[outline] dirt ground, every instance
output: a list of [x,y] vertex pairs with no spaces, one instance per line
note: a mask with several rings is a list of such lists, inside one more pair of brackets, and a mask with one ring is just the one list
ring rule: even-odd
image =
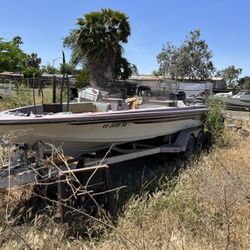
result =
[[248,111],[239,111],[227,110],[223,110],[223,113],[225,117],[229,119],[232,118],[230,119],[241,120],[250,120],[250,112]]

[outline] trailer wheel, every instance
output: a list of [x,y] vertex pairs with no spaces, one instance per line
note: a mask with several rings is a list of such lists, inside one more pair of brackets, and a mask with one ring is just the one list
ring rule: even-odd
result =
[[185,153],[184,152],[185,157],[189,157],[193,155],[195,150],[195,140],[193,135],[191,134],[190,134],[187,140],[186,148]]
[[198,135],[197,139],[196,140],[196,152],[199,153],[202,151],[204,143],[204,133],[201,131]]

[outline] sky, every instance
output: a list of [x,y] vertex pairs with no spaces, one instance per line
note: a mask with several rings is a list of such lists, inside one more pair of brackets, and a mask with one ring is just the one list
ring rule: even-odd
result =
[[[63,38],[68,35],[71,29],[77,28],[76,24],[77,18],[81,17],[85,14],[92,11],[97,11],[103,8],[109,8],[124,12],[129,18],[131,29],[131,35],[129,38],[128,43],[124,45],[125,51],[125,57],[132,63],[136,65],[140,74],[150,74],[159,68],[156,57],[161,52],[163,44],[171,42],[177,46],[181,45],[190,31],[196,29],[201,29],[201,38],[205,40],[213,54],[213,61],[216,68],[220,70],[232,65],[243,69],[242,76],[250,75],[250,34],[249,29],[250,17],[249,13],[250,7],[250,0],[129,0],[0,0],[0,36],[8,41],[17,35],[22,37],[24,43],[21,48],[27,53],[36,52],[40,58],[41,56],[43,65],[51,64],[58,66],[61,60],[63,45]],[[70,51],[66,51],[66,60],[70,59]]]

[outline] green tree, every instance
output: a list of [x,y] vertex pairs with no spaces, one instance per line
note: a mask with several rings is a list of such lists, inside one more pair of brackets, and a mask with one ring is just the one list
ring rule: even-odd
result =
[[69,63],[63,63],[65,64],[60,64],[60,73],[62,74],[66,74],[70,75],[74,74],[75,70],[75,69],[74,65],[73,65]]
[[24,44],[23,43],[22,38],[19,36],[17,36],[13,38],[12,41],[15,46],[20,47],[20,45]]
[[154,70],[153,72],[152,70],[152,75],[157,76],[161,76],[161,71],[159,70]]
[[28,78],[30,79],[35,75],[37,77],[41,76],[42,75],[42,71],[41,70],[34,67],[25,67],[23,70],[23,74],[24,78]]
[[191,79],[199,79],[203,80],[208,78],[212,75],[215,70],[214,66],[211,60],[212,58],[212,52],[209,50],[208,45],[205,40],[201,39],[201,34],[200,30],[192,30],[186,38],[182,45],[178,47],[169,42],[164,45],[162,51],[158,54],[157,59],[160,66],[159,70],[163,76],[164,75],[173,79],[182,79],[186,78]]
[[115,65],[114,78],[119,79],[125,80],[129,78],[130,75],[131,77],[132,72],[131,65],[127,60],[126,58],[120,56],[116,58]]
[[172,78],[170,79],[174,79],[178,77],[177,72],[178,71],[177,58],[179,53],[179,49],[170,42],[167,42],[164,46],[163,44],[162,52],[158,54],[157,59],[157,61],[159,64],[160,65],[158,73],[161,75],[162,75]]
[[29,56],[28,54],[24,62],[24,66],[27,67],[32,67],[38,69],[40,68],[41,60],[36,53],[31,53]]
[[89,75],[89,69],[86,67],[84,67],[84,68],[78,71],[76,75],[76,86],[79,88],[85,87],[85,86],[89,85],[89,80],[90,82]]
[[250,76],[247,76],[239,79],[239,83],[238,85],[240,89],[245,89],[250,90]]
[[137,75],[138,77],[139,73],[137,66],[135,64],[131,64],[130,66],[131,72],[132,70],[132,75]]
[[217,72],[217,74],[223,78],[226,82],[228,86],[228,87],[233,88],[237,85],[239,76],[241,74],[242,70],[241,68],[237,68],[233,65],[232,65],[230,66],[229,66],[223,70]]
[[56,68],[54,67],[50,64],[49,64],[45,66],[42,66],[42,72],[44,72],[50,74],[56,74],[61,72]]
[[42,75],[42,71],[40,69],[41,60],[36,53],[32,53],[29,55],[27,55],[23,63],[23,74],[25,78],[31,78],[35,75],[37,77]]
[[26,57],[26,55],[19,46],[23,43],[21,37],[15,37],[10,41],[4,41],[4,39],[0,37],[0,72],[3,71],[19,71],[22,69],[23,63]]
[[119,71],[117,68],[117,63],[124,67],[125,62],[122,58],[122,43],[127,43],[128,36],[130,35],[130,27],[128,17],[123,13],[118,11],[114,11],[110,9],[103,9],[99,12],[92,12],[85,14],[83,18],[79,18],[77,23],[79,28],[71,31],[68,37],[64,38],[64,45],[72,50],[71,61],[75,63],[85,63],[89,70],[91,83],[96,84],[104,82],[111,79],[117,78]]

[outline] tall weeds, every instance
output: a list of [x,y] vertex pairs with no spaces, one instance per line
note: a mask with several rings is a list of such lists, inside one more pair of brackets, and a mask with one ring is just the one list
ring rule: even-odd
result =
[[[35,249],[209,249],[250,249],[250,176],[249,172],[250,166],[250,137],[241,137],[237,132],[225,129],[221,119],[221,103],[213,103],[208,118],[206,128],[212,136],[214,145],[209,154],[204,153],[200,158],[193,161],[176,175],[169,177],[169,167],[178,168],[177,163],[166,164],[166,167],[156,171],[151,171],[150,179],[146,180],[143,172],[143,180],[140,184],[142,190],[136,195],[132,195],[129,200],[122,201],[123,207],[118,216],[115,228],[109,227],[96,221],[83,225],[86,221],[76,212],[72,218],[73,231],[77,228],[84,228],[86,237],[74,235],[69,237],[69,229],[67,225],[62,225],[56,222],[56,213],[50,214],[37,215],[32,222],[27,222],[17,226],[13,226],[10,216],[6,224],[6,205],[8,201],[8,209],[14,208],[18,201],[30,198],[29,187],[12,189],[10,193],[4,190],[0,192],[1,203],[0,208],[0,249],[24,249],[28,247]],[[15,105],[32,104],[32,99],[22,97],[18,100],[12,100]],[[0,147],[1,162],[6,162],[6,156],[4,149]],[[158,174],[159,178],[155,178]]]
[[[223,136],[224,140],[222,144],[216,143],[209,155],[203,154],[198,161],[193,162],[177,176],[170,180],[166,177],[167,169],[161,173],[160,183],[154,191],[147,192],[146,190],[138,195],[133,196],[126,202],[122,213],[118,216],[116,230],[111,230],[97,223],[93,223],[86,232],[88,239],[66,237],[66,229],[46,215],[37,217],[33,222],[16,229],[33,249],[50,249],[54,248],[67,249],[205,249],[209,248],[216,249],[250,249],[249,233],[250,229],[250,176],[249,172],[250,164],[250,138],[242,138],[235,132],[226,130]],[[6,249],[25,249],[25,242],[17,238],[14,233],[1,223],[0,235],[2,239],[1,248]],[[82,223],[78,215],[75,227]],[[102,232],[101,238],[97,235],[93,232]]]
[[[0,100],[0,111],[6,110],[14,108],[32,105],[34,104],[34,100],[33,96],[32,89],[24,86],[20,86],[22,87],[19,87],[15,94],[14,94],[10,96],[5,96],[3,100]],[[42,94],[38,89],[35,89],[35,102],[36,104],[47,103],[51,103],[52,101],[52,88],[46,88],[42,90]],[[63,93],[63,102],[66,102],[67,98],[65,91]],[[61,91],[57,90],[57,100],[59,103],[60,97],[60,92]]]

